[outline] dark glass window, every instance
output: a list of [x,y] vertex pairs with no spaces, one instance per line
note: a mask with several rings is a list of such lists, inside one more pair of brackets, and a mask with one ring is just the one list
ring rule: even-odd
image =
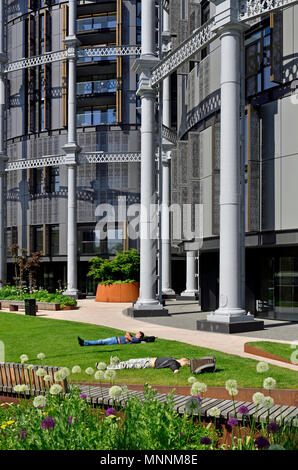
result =
[[43,232],[43,227],[42,225],[40,226],[34,226],[33,229],[33,247],[32,251],[34,252],[41,251],[43,252],[43,236],[44,230]]
[[59,190],[59,167],[49,167],[48,170],[48,177],[49,191],[52,193],[58,192]]
[[50,238],[50,252],[51,256],[54,256],[59,255],[59,225],[51,225],[50,228],[49,232]]
[[[210,2],[205,0],[203,0],[201,3],[201,25],[205,24],[210,18]],[[207,56],[208,52],[208,46],[201,50],[201,60],[202,60]]]
[[270,79],[271,71],[271,30],[268,24],[263,24],[262,28],[249,33],[245,36],[245,64],[246,86],[246,95],[251,96],[276,86],[277,84]]

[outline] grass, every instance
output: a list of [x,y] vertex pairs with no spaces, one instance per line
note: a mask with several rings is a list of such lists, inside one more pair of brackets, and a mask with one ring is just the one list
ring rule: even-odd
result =
[[[289,361],[291,360],[291,356],[294,351],[294,348],[292,348],[292,345],[284,343],[279,343],[262,341],[258,341],[256,342],[251,342],[245,343],[251,346],[252,346],[281,358],[285,359]],[[298,349],[298,344],[297,347]]]
[[[84,372],[87,367],[95,367],[95,363],[101,361],[108,363],[112,354],[122,360],[139,357],[173,356],[177,358],[184,357],[199,357],[205,355],[212,355],[216,357],[217,369],[216,373],[207,373],[197,378],[210,386],[220,387],[225,385],[225,381],[232,378],[237,380],[239,387],[253,387],[261,388],[265,375],[256,373],[256,365],[258,361],[227,354],[213,350],[199,347],[180,342],[158,339],[153,343],[108,346],[80,347],[77,341],[77,335],[84,339],[93,340],[123,334],[123,331],[100,326],[82,323],[28,316],[0,311],[0,340],[5,344],[5,362],[20,362],[20,354],[26,354],[29,359],[28,363],[55,366],[65,366],[71,369],[75,365],[79,365],[82,369],[82,373],[78,375],[71,375],[68,381],[89,382],[93,379]],[[188,386],[187,378],[191,375],[188,366],[180,369],[180,374],[173,374],[170,369],[154,370],[155,369],[117,371],[116,383],[139,384],[150,383],[151,385]],[[297,388],[297,372],[281,367],[271,366],[266,375],[275,378],[278,388],[292,389]],[[42,351],[47,358],[42,362],[35,357]]]

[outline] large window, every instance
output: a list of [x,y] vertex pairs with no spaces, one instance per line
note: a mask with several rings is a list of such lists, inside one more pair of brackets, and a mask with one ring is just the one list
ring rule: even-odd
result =
[[59,255],[59,225],[52,225],[49,227],[50,245],[50,254],[51,256],[55,256]]
[[59,167],[47,167],[45,168],[38,168],[31,170],[30,183],[30,190],[31,194],[54,193],[59,191]]
[[77,32],[84,31],[96,30],[105,29],[116,28],[117,24],[117,18],[115,13],[111,13],[113,14],[109,14],[94,16],[90,16],[83,18],[79,18],[77,21]]
[[39,226],[34,226],[33,229],[32,251],[33,252],[41,251],[42,253],[44,250],[44,246],[43,241],[44,233],[43,226],[41,225]]
[[77,116],[77,124],[79,127],[88,126],[107,125],[111,125],[116,123],[116,111],[115,107],[90,107],[86,108],[82,108],[78,111]]
[[120,251],[122,251],[124,246],[123,233],[123,229],[117,226],[117,223],[115,228],[104,227],[102,234],[101,234],[99,229],[94,226],[86,225],[82,226],[78,226],[78,250],[81,255],[91,255],[95,254],[100,255],[111,254],[115,254]]
[[261,29],[258,29],[246,35],[245,40],[245,52],[246,84],[246,95],[251,96],[278,85],[271,80],[271,53],[272,47],[271,42],[272,38],[271,29],[268,20]]
[[115,93],[117,90],[117,80],[114,78],[110,79],[106,79],[93,81],[86,81],[78,82],[77,85],[77,95],[80,96],[87,95],[96,94]]

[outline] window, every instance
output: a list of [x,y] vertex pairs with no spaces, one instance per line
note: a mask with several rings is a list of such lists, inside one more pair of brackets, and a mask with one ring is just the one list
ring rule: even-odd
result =
[[77,85],[77,95],[79,96],[96,94],[115,93],[117,90],[117,80],[114,78],[110,79],[106,79],[93,81],[88,81],[78,82]]
[[116,28],[117,24],[117,18],[115,13],[110,13],[112,14],[99,15],[95,16],[91,16],[83,18],[79,18],[77,21],[77,32],[94,30],[107,29]]
[[33,229],[32,252],[42,251],[43,253],[44,247],[43,242],[44,230],[43,232],[43,227],[42,225],[40,226],[34,226]]
[[136,44],[139,45],[141,44],[141,6],[141,1],[137,1],[136,8]]
[[50,254],[51,256],[55,256],[59,255],[59,225],[52,225],[49,227],[50,245]]
[[[210,18],[210,2],[205,0],[203,0],[201,3],[201,25],[205,24]],[[208,52],[208,46],[201,50],[201,60],[202,60],[207,56]]]
[[77,125],[80,127],[86,126],[107,125],[116,124],[116,111],[115,107],[91,107],[89,108],[83,108],[78,112],[77,117]]
[[78,250],[81,255],[104,254],[115,254],[120,251],[123,251],[123,228],[119,229],[116,223],[116,228],[105,227],[103,233],[106,233],[105,238],[101,239],[100,231],[96,229],[96,226],[84,225],[86,226],[78,226]]
[[9,252],[10,247],[15,244],[18,244],[18,228],[16,227],[7,227],[7,249]]
[[54,193],[59,191],[59,167],[43,167],[41,168],[36,168],[30,171],[30,180],[29,182],[30,186],[30,194]]
[[246,90],[246,96],[251,96],[276,86],[277,84],[270,79],[271,71],[271,30],[268,19],[263,25],[261,29],[258,29],[246,35],[245,40],[245,56]]
[[60,187],[59,184],[59,167],[49,167],[48,170],[47,174],[48,184],[48,188],[50,193],[54,193],[58,192]]

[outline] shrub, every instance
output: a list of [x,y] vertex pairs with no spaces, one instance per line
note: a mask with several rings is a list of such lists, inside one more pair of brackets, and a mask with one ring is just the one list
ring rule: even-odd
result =
[[112,260],[95,257],[90,260],[91,266],[87,276],[95,278],[94,279],[98,282],[105,285],[109,284],[129,282],[136,282],[139,280],[140,262],[139,252],[135,249],[131,249],[117,254]]

